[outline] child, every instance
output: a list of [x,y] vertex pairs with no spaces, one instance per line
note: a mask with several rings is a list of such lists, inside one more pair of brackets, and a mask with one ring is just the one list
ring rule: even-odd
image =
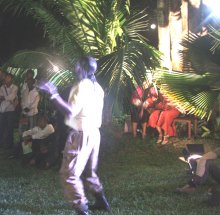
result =
[[23,133],[22,138],[23,136],[23,144],[22,142],[23,149],[23,153],[25,153],[25,151],[24,150],[28,148],[27,145],[29,145],[29,149],[31,146],[32,152],[32,157],[30,161],[30,165],[41,165],[45,162],[45,166],[47,169],[50,165],[50,164],[48,160],[48,156],[50,156],[51,150],[51,146],[53,139],[54,128],[52,124],[48,124],[48,119],[44,116],[40,116],[38,120],[37,124],[38,125],[33,128],[24,132]]

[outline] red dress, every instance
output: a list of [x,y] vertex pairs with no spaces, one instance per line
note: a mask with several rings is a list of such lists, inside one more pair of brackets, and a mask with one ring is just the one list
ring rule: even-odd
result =
[[161,95],[161,99],[162,101],[155,105],[155,109],[151,114],[149,118],[148,125],[154,128],[157,126],[163,129],[166,134],[170,136],[175,136],[175,130],[172,125],[175,118],[177,118],[180,113],[180,111],[176,108],[174,106],[168,105],[168,101],[163,97]]
[[[136,89],[132,96],[131,101],[131,121],[134,122],[139,122],[143,123],[148,121],[150,115],[148,109],[149,108],[154,104],[152,103],[147,101],[151,98],[152,98],[153,95],[156,94],[154,87],[150,86],[150,87],[144,90],[143,88],[139,86]],[[144,104],[146,101],[149,105],[145,109]],[[141,101],[140,102],[138,105],[137,101]]]

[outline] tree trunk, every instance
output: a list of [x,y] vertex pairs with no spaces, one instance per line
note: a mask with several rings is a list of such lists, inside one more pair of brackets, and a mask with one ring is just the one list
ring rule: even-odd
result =
[[163,56],[162,61],[162,66],[173,70],[182,71],[183,69],[183,59],[180,57],[179,52],[183,48],[180,44],[183,39],[188,37],[190,33],[194,33],[202,35],[205,34],[206,30],[202,25],[202,13],[201,8],[202,0],[157,0],[158,27],[158,36],[159,42],[158,49],[162,52]]
[[182,48],[181,43],[180,45],[182,38],[182,29],[181,10],[181,0],[170,0],[169,15],[170,42],[171,58],[172,66],[172,70],[178,71],[182,71],[182,63],[181,58],[179,52]]
[[162,59],[162,66],[169,68],[171,68],[170,49],[170,39],[169,20],[169,0],[157,0],[157,7],[158,25],[158,40],[159,38],[158,45],[159,51],[163,54]]

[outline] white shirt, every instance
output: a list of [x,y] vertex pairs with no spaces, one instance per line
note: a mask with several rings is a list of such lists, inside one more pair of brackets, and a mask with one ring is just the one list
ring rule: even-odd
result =
[[96,82],[93,83],[92,81],[88,79],[84,79],[76,86],[71,89],[68,102],[72,109],[72,113],[71,115],[66,117],[65,122],[66,125],[76,130],[81,131],[86,130],[90,130],[94,128],[98,128],[101,126],[102,118],[102,113],[104,96],[104,92],[100,85]]
[[41,129],[41,128],[37,126],[29,130],[23,132],[23,136],[22,134],[23,137],[30,136],[33,138],[31,139],[43,139],[47,138],[50,134],[54,133],[54,128],[52,124],[47,124],[45,128]]
[[[33,88],[30,92],[28,88],[27,88],[22,92],[21,97],[21,101],[22,113],[28,116],[33,116],[38,113],[38,106],[40,99],[39,93],[36,88]],[[24,109],[27,108],[29,109],[29,112],[25,112]]]
[[4,84],[0,87],[0,96],[4,96],[5,101],[4,99],[0,104],[0,112],[2,113],[12,111],[16,110],[15,109],[15,108],[13,104],[13,101],[17,98],[17,94],[18,88],[16,85],[12,84],[8,87]]

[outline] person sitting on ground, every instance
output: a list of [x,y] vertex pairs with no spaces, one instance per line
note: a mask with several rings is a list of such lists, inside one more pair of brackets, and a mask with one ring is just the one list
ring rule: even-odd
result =
[[142,139],[146,138],[147,122],[150,114],[148,110],[150,104],[146,103],[148,97],[150,96],[151,92],[154,88],[151,83],[147,80],[143,82],[142,86],[138,86],[135,91],[132,95],[131,102],[131,116],[132,132],[134,139],[137,135],[137,130],[139,121],[140,122],[142,127]]
[[189,182],[184,186],[180,188],[177,188],[176,191],[182,193],[190,193],[195,192],[198,186],[205,183],[207,180],[209,175],[210,176],[217,182],[219,188],[218,189],[218,200],[220,204],[220,191],[219,187],[220,183],[220,166],[212,161],[220,157],[220,147],[216,148],[216,149],[205,154],[200,158],[196,160],[197,165],[196,168],[195,172],[192,176]]
[[30,161],[31,166],[32,165],[45,165],[46,168],[50,167],[51,163],[50,162],[51,154],[53,151],[52,142],[53,140],[54,128],[52,124],[48,124],[48,120],[47,117],[42,115],[39,118],[36,126],[33,128],[24,132],[23,133],[23,144],[31,144],[32,152],[32,157]]

